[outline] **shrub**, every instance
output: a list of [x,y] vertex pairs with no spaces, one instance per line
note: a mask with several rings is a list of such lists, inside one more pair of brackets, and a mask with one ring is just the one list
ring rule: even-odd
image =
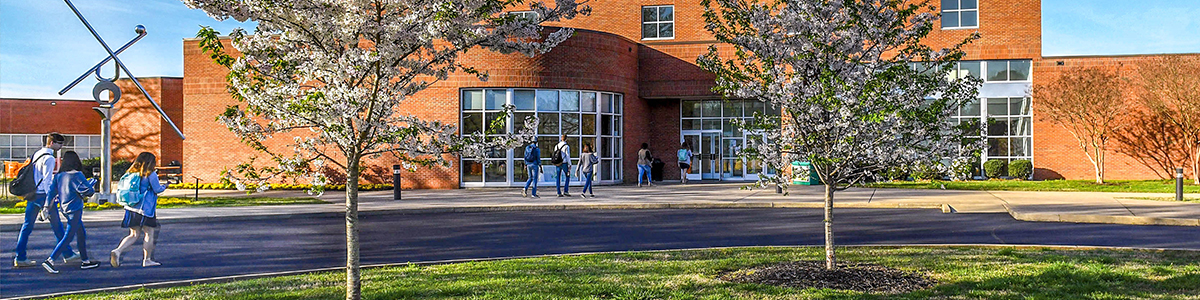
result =
[[985,176],[989,178],[1000,178],[1006,175],[1008,166],[1007,161],[1001,160],[990,160],[985,162],[983,167],[985,172]]
[[911,176],[916,180],[932,180],[943,179],[945,172],[945,167],[943,164],[936,162],[921,162],[914,165],[912,169]]
[[891,167],[886,170],[881,174],[884,179],[889,180],[905,180],[908,178],[909,174],[906,168],[897,166],[895,167]]
[[1014,160],[1008,167],[1008,173],[1011,177],[1022,180],[1028,179],[1032,175],[1033,169],[1032,162],[1028,160]]
[[21,202],[17,202],[14,206],[14,208],[25,208],[27,205],[27,201],[19,201]]

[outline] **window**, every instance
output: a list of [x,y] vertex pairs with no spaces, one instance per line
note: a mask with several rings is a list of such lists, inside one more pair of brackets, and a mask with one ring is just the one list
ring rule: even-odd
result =
[[978,11],[977,0],[941,0],[942,8],[942,15],[941,20],[943,29],[972,28],[978,28]]
[[[44,135],[40,134],[0,134],[0,161],[23,161],[27,159],[37,151],[44,146]],[[59,152],[60,156],[62,152],[69,151],[75,151],[84,160],[101,156],[101,150],[103,149],[101,137],[98,135],[64,135],[65,138],[63,147]]]
[[[596,169],[596,176],[601,182],[614,183],[621,180],[622,116],[623,94],[592,91],[548,89],[490,88],[486,89],[464,89],[461,93],[461,134],[468,135],[477,132],[487,132],[487,126],[503,118],[503,104],[514,104],[512,118],[498,122],[504,124],[495,131],[501,133],[521,127],[527,117],[537,117],[539,121],[537,132],[537,143],[542,152],[543,168],[537,180],[544,185],[552,185],[555,179],[555,166],[549,164],[550,154],[559,141],[559,136],[565,134],[572,153],[573,165],[577,165],[582,144],[590,144],[602,160]],[[488,186],[522,186],[530,175],[523,161],[524,145],[511,149],[495,149],[489,153],[485,162],[465,157],[460,164],[461,180],[464,186],[471,187]],[[572,184],[581,184],[581,180],[572,176]]]
[[1031,60],[999,60],[997,61],[986,61],[987,74],[986,81],[990,82],[1013,81],[1030,81],[1031,64]]
[[509,14],[516,15],[517,18],[524,19],[532,21],[536,21],[539,19],[539,15],[537,12],[531,11],[518,11],[514,12],[509,12]]
[[647,6],[642,8],[642,27],[643,39],[673,39],[675,35],[673,26],[674,22],[673,5],[666,5],[662,6]]

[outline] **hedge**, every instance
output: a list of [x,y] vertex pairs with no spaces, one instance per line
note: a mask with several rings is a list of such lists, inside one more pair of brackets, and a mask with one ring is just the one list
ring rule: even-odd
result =
[[[230,183],[200,183],[198,188],[209,190],[237,190],[237,185]],[[270,190],[308,190],[312,188],[312,184],[270,184]],[[389,190],[393,188],[392,184],[359,184],[359,191]],[[198,184],[192,183],[181,183],[179,184],[171,184],[168,188],[175,189],[196,189]],[[345,190],[345,185],[325,185],[324,190]],[[258,185],[249,184],[245,186],[245,190],[252,190],[257,189]]]
[[984,165],[985,177],[997,179],[1006,176],[1008,164],[1007,161],[1001,160],[990,160],[986,162],[985,161]]
[[1008,174],[1015,179],[1024,180],[1028,179],[1033,172],[1032,162],[1028,160],[1014,160],[1008,167]]

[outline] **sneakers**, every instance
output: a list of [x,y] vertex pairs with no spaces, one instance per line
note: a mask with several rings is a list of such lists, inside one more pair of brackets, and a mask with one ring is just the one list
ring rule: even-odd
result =
[[572,197],[572,195],[568,193],[564,193],[563,196],[568,197]]
[[525,197],[529,197],[529,193],[528,189],[523,189],[522,196]]
[[562,194],[558,194],[557,197],[564,197],[564,195]]
[[73,254],[73,255],[66,257],[63,258],[63,263],[64,265],[71,264],[77,264],[82,262],[83,261],[80,255],[78,254]]
[[588,197],[584,194],[580,194],[580,197],[585,199]]
[[116,251],[117,250],[114,250],[110,252],[110,265],[114,267],[119,267],[121,263],[121,253]]
[[150,267],[159,266],[162,264],[155,261],[146,259],[148,260],[143,260],[142,266],[145,267]]
[[589,194],[589,197],[595,198],[596,196],[593,194]]
[[14,258],[14,268],[30,267],[35,266],[38,264],[36,261],[28,259],[22,260],[21,260]]
[[89,260],[85,261],[82,261],[80,266],[81,267],[79,268],[84,270],[97,268],[101,265],[100,264],[99,262],[93,262]]
[[539,198],[541,197],[535,194],[530,196],[533,198]]
[[46,260],[41,263],[41,265],[48,273],[53,274],[59,274],[59,272],[53,264],[51,260]]

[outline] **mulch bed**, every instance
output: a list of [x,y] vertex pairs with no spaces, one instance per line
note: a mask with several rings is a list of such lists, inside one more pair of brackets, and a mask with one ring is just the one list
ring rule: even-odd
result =
[[872,264],[839,264],[835,270],[826,270],[824,261],[791,261],[749,269],[738,270],[719,274],[718,279],[733,282],[762,284],[796,288],[825,288],[839,290],[849,290],[862,292],[894,294],[911,292],[936,286],[936,281],[922,274],[899,270]]

